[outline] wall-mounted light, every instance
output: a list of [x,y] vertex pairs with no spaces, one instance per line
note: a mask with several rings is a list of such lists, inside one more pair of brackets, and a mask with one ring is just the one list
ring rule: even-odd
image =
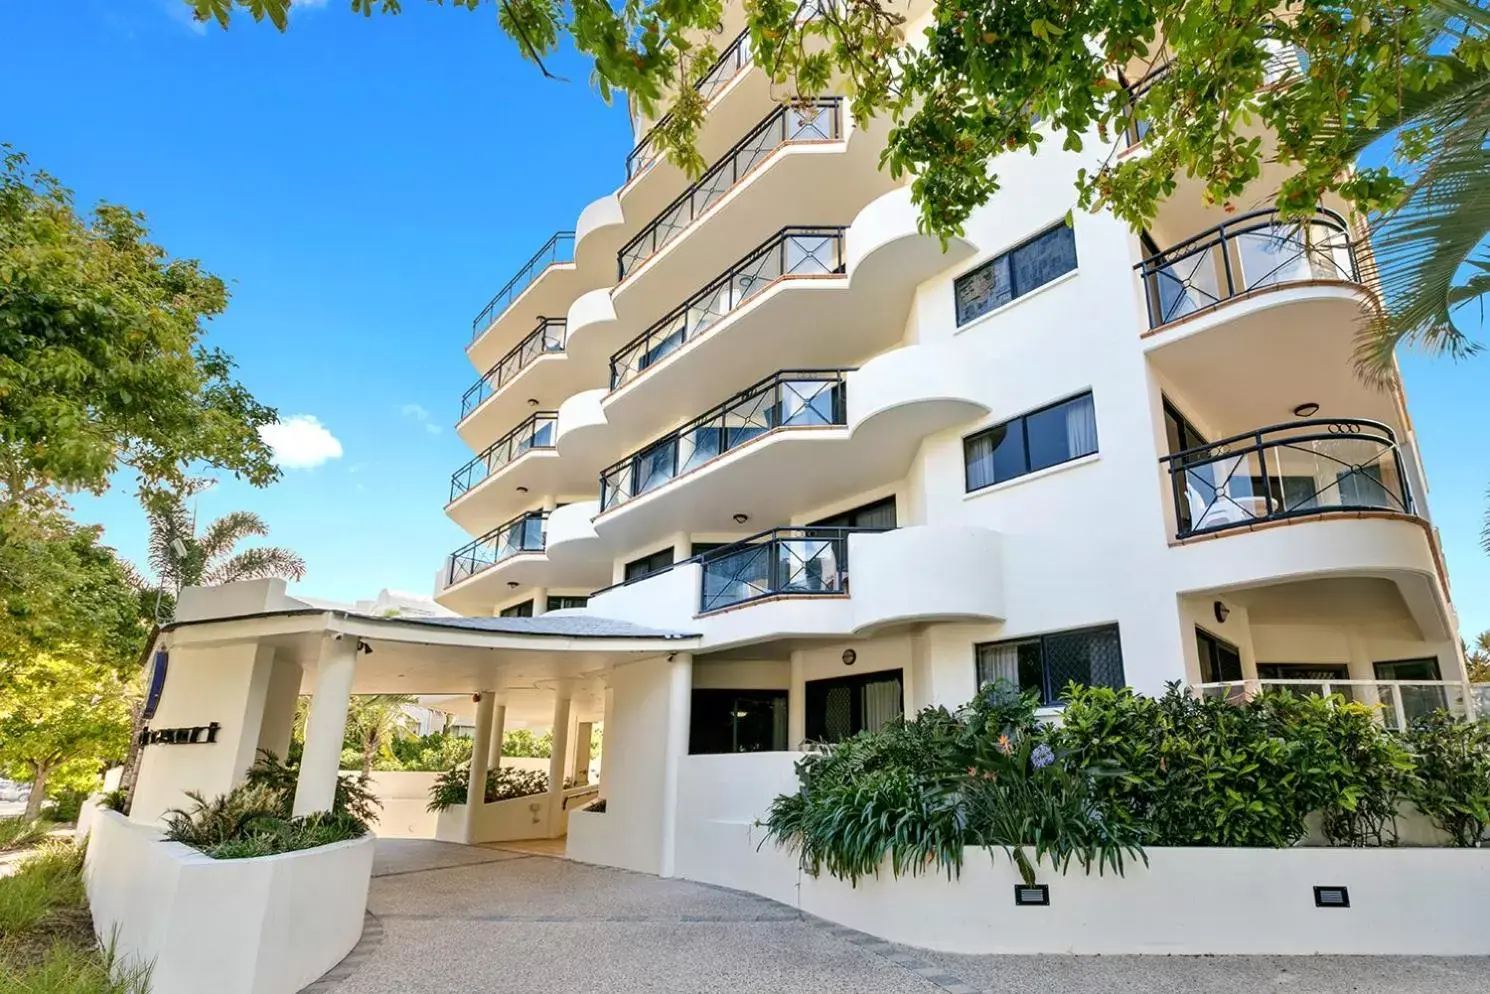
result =
[[1035,885],[1015,884],[1014,889],[1014,901],[1017,906],[1049,906],[1050,902],[1048,885],[1039,884]]
[[1217,622],[1224,624],[1231,613],[1229,608],[1223,601],[1217,600],[1213,602],[1213,613]]
[[854,649],[850,648],[844,650],[841,657],[842,662],[846,666],[853,666],[857,659],[857,654]]
[[507,585],[509,589],[516,589],[520,584],[516,581],[508,581]]
[[1306,418],[1314,416],[1320,409],[1320,404],[1313,402],[1306,402],[1298,405],[1293,409],[1294,415],[1301,418]]
[[1348,888],[1344,886],[1314,886],[1313,890],[1315,906],[1329,908],[1350,908]]
[[749,521],[749,515],[744,513],[737,513],[732,516],[735,523],[742,525]]
[[529,492],[529,488],[526,486],[522,486],[520,485],[515,488],[517,493],[521,494],[525,494]]

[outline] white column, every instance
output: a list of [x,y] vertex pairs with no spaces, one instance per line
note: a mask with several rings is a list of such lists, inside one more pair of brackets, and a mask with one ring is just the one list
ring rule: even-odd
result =
[[575,733],[570,751],[570,776],[578,782],[583,776],[588,783],[588,769],[591,758],[591,742],[593,727],[593,722],[576,722],[575,727]]
[[566,686],[556,689],[552,723],[552,749],[549,767],[549,810],[548,837],[556,837],[561,829],[564,782],[569,734],[570,692]]
[[292,811],[297,816],[331,810],[334,799],[350,694],[354,678],[359,640],[352,636],[334,636],[329,634],[322,637],[316,670],[315,687],[307,720],[305,741]]
[[805,725],[806,704],[805,699],[805,659],[803,651],[795,650],[790,653],[790,677],[788,707],[788,750],[800,750],[806,738]]
[[688,532],[676,532],[672,538],[672,542],[674,553],[674,562],[681,562],[691,557],[691,539]]
[[506,705],[494,701],[491,728],[491,736],[488,754],[488,770],[499,769],[501,764],[503,741],[505,734],[505,717]]
[[543,587],[533,589],[533,616],[538,617],[548,612],[548,589]]
[[608,798],[607,785],[607,772],[611,765],[610,745],[611,741],[610,735],[614,713],[614,692],[611,687],[607,686],[604,692],[604,705],[602,725],[601,753],[599,775],[599,797]]
[[480,812],[485,802],[485,786],[488,769],[487,764],[493,721],[495,695],[489,691],[479,693],[475,724],[472,757],[470,765],[465,817],[465,840],[467,844],[475,843]]
[[687,754],[691,706],[693,658],[690,653],[676,653],[670,658],[668,676],[668,711],[663,776],[661,857],[659,876],[670,877],[675,876],[678,794],[678,784],[682,764]]

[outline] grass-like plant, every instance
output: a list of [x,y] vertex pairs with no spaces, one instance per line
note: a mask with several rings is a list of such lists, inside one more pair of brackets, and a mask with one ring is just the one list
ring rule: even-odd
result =
[[21,816],[0,818],[0,852],[7,852],[27,848],[46,838],[53,826],[50,822],[43,820],[28,820]]

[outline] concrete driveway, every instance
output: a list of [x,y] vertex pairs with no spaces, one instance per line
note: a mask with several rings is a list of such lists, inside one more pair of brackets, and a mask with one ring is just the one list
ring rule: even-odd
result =
[[380,840],[369,907],[371,917],[361,945],[341,965],[312,987],[309,994],[424,994],[428,992],[668,992],[672,994],[848,994],[971,994],[982,991],[1051,994],[1182,994],[1220,994],[1280,990],[1296,994],[1453,994],[1490,991],[1490,958],[1102,957],[953,956],[900,947],[814,919],[762,898],[701,885],[572,863],[553,857],[416,840]]

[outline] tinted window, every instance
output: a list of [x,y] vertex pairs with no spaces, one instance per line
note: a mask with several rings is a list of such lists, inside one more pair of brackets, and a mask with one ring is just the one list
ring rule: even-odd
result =
[[673,564],[673,547],[667,547],[652,554],[641,557],[626,564],[625,569],[625,581],[631,581],[661,570]]
[[692,692],[689,746],[690,754],[703,754],[782,751],[788,749],[788,692],[784,690],[733,690],[697,689]]
[[524,602],[504,608],[500,612],[501,617],[533,617],[534,602],[529,600]]
[[548,600],[548,610],[553,611],[586,607],[589,598],[584,595],[549,595]]
[[956,280],[954,287],[957,324],[962,325],[1075,269],[1077,264],[1073,230],[1062,222],[1012,250],[988,261]]
[[846,511],[812,523],[811,527],[880,528],[891,529],[897,527],[896,502],[893,496]]
[[1068,683],[1096,686],[1120,687],[1125,683],[1118,625],[1111,625],[977,646],[977,677],[980,686],[1004,681],[1017,684],[1021,690],[1035,691],[1044,705],[1056,704]]
[[1202,629],[1196,628],[1196,635],[1201,683],[1214,683],[1239,681],[1243,679],[1241,661],[1239,652],[1235,646],[1214,636]]
[[1085,394],[987,429],[965,439],[966,490],[971,491],[1094,453],[1098,450],[1093,398],[1091,394]]

